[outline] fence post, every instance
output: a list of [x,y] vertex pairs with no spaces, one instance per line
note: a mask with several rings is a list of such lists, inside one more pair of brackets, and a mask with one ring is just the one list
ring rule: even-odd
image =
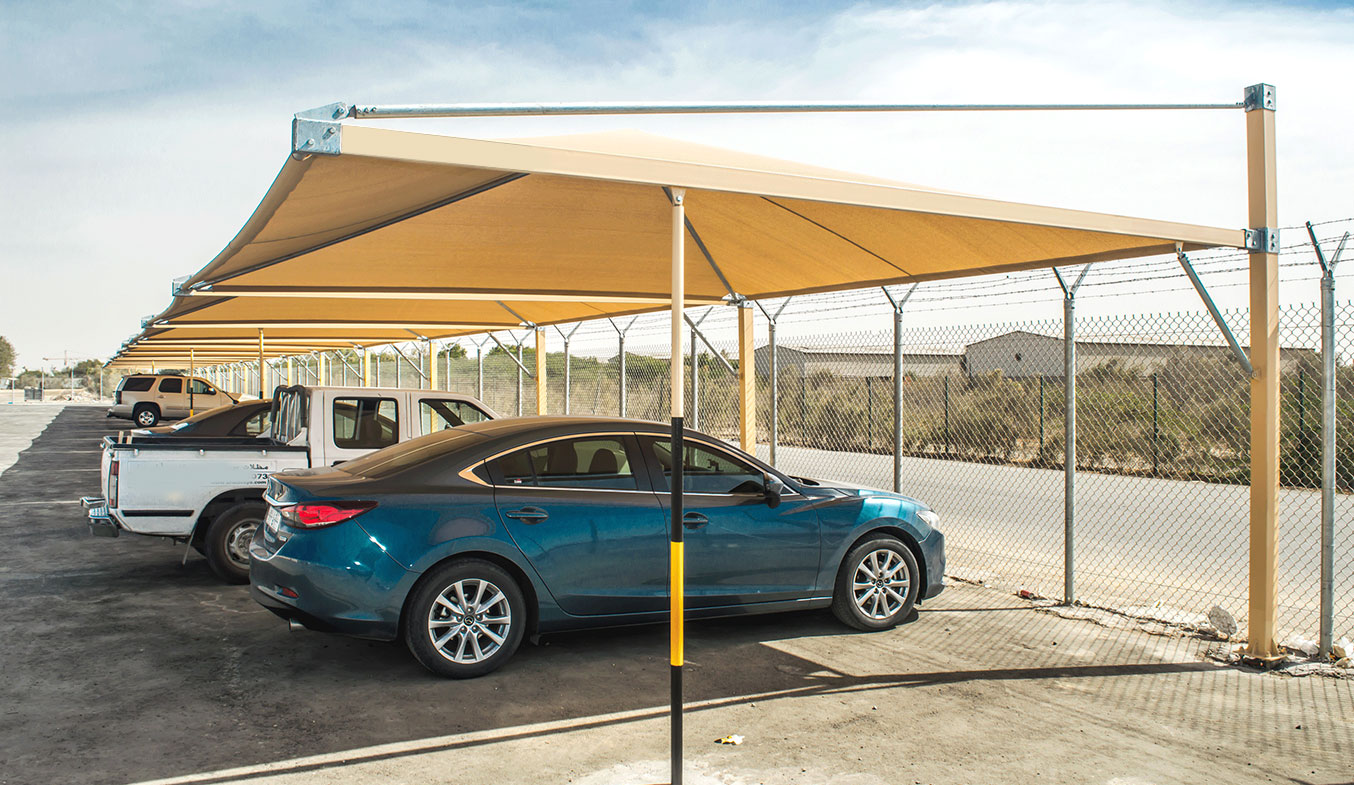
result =
[[525,336],[517,345],[517,356],[516,387],[516,416],[521,417],[523,412],[523,356],[524,358],[522,343],[525,339]]
[[619,389],[619,400],[618,405],[620,417],[627,417],[627,372],[625,342],[625,335],[622,331],[618,336],[619,377],[618,381]]
[[1064,381],[1065,388],[1064,413],[1064,439],[1065,445],[1064,468],[1064,603],[1071,606],[1075,601],[1075,495],[1076,461],[1076,376],[1075,295],[1092,265],[1087,264],[1070,288],[1055,267],[1053,271],[1064,292]]
[[1041,457],[1044,448],[1046,439],[1045,430],[1045,377],[1042,373],[1039,377],[1039,430],[1040,452]]
[[1298,380],[1298,406],[1299,406],[1297,435],[1300,446],[1305,439],[1305,371],[1300,368]]
[[767,319],[768,325],[769,380],[771,390],[769,434],[769,464],[775,467],[777,458],[779,399],[778,372],[779,359],[777,348],[776,334],[777,320],[791,301],[787,297],[773,315],[760,302],[756,303]]
[[916,283],[897,300],[886,288],[882,288],[893,309],[893,366],[894,388],[893,445],[893,492],[901,492],[903,468],[902,461],[903,456],[902,417],[903,387],[903,345],[902,328],[903,306],[917,288]]
[[872,378],[867,376],[865,379],[867,396],[867,417],[866,421],[867,433],[867,441],[866,446],[869,451],[873,446],[873,401]]
[[477,399],[483,402],[484,396],[484,365],[483,350],[484,342],[482,341],[476,344],[477,352]]
[[943,379],[944,407],[944,433],[946,454],[949,455],[952,451],[950,433],[950,412],[949,377],[947,374]]
[[1158,373],[1152,373],[1152,388],[1153,392],[1152,401],[1152,426],[1153,430],[1152,443],[1153,465],[1153,475],[1156,476],[1159,472],[1159,390]]
[[1321,290],[1322,419],[1320,585],[1319,658],[1326,661],[1332,650],[1334,590],[1333,582],[1334,518],[1334,492],[1336,477],[1336,369],[1334,325],[1335,317],[1335,291],[1334,270],[1349,237],[1347,232],[1340,242],[1333,257],[1328,261],[1315,236],[1312,225],[1309,221],[1306,225],[1322,269]]

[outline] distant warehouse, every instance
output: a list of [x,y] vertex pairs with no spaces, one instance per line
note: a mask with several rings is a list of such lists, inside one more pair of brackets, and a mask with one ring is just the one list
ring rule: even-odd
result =
[[[999,370],[1007,378],[1062,377],[1064,364],[1062,338],[1024,331],[1014,331],[965,345],[962,350],[930,349],[923,351],[905,351],[903,358],[904,374],[918,377],[953,375],[985,375]],[[1225,345],[1110,341],[1077,341],[1078,373],[1113,362],[1125,370],[1151,374],[1171,361],[1189,358],[1231,360],[1231,349]],[[893,349],[891,345],[814,347],[790,345],[778,347],[779,368],[811,376],[820,372],[850,378],[884,378],[893,375]],[[1303,357],[1314,363],[1318,357],[1313,349],[1284,347],[1281,351],[1281,362],[1285,367]],[[769,346],[755,349],[757,373],[769,373]]]

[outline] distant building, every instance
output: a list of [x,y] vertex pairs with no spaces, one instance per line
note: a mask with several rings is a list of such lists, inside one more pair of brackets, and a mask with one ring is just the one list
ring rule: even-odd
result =
[[[971,375],[983,375],[999,370],[1006,378],[1062,377],[1064,370],[1064,343],[1062,338],[1023,331],[1014,331],[966,345],[962,358],[964,373]],[[1226,345],[1130,342],[1076,341],[1076,361],[1078,374],[1115,361],[1123,369],[1145,374],[1153,373],[1170,361],[1185,356],[1232,359],[1232,350]],[[1315,351],[1304,348],[1282,348],[1280,365],[1285,366],[1303,356],[1316,360]]]
[[[904,373],[918,377],[950,375],[985,375],[999,370],[1007,378],[1062,377],[1064,365],[1062,338],[1019,330],[969,344],[960,352],[951,350],[905,351],[903,362]],[[825,348],[790,345],[777,347],[780,369],[810,375],[821,372],[848,378],[887,378],[893,375],[893,346],[838,346]],[[1170,361],[1185,356],[1232,359],[1231,349],[1224,345],[1094,341],[1078,341],[1076,345],[1078,373],[1115,361],[1123,369],[1149,375]],[[1315,350],[1303,348],[1283,348],[1280,361],[1285,367],[1303,357],[1316,361]],[[755,350],[756,369],[759,374],[769,374],[769,347],[764,345]]]
[[[842,346],[823,348],[799,346],[777,346],[778,368],[810,376],[820,372],[848,378],[870,378],[893,377],[893,346]],[[961,354],[938,350],[930,352],[905,352],[903,359],[904,373],[919,377],[928,376],[957,375],[961,372]],[[756,371],[760,374],[769,374],[770,347],[764,345],[755,350]]]

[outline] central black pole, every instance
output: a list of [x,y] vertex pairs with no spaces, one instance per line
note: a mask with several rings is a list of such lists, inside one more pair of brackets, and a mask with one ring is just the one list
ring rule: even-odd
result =
[[684,634],[684,545],[683,508],[684,426],[682,417],[673,417],[671,439],[672,472],[671,476],[670,573],[670,656],[670,687],[671,785],[680,785],[682,781],[682,749]]

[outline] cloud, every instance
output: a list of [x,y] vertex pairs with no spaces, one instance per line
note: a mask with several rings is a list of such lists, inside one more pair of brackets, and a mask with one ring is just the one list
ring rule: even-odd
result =
[[[1318,6],[1100,2],[849,5],[696,3],[652,8],[647,3],[526,4],[204,3],[6,3],[0,35],[0,71],[19,76],[0,87],[7,110],[0,152],[7,187],[0,219],[0,268],[5,272],[1,327],[29,365],[65,350],[105,356],[148,315],[167,304],[169,279],[199,269],[235,234],[285,158],[291,112],[337,100],[387,103],[533,100],[826,99],[916,102],[1235,101],[1244,85],[1263,80],[1279,85],[1280,222],[1354,216],[1346,184],[1354,180],[1354,155],[1342,140],[1354,116],[1341,94],[1341,75],[1354,72],[1354,11]],[[1001,198],[1240,227],[1244,222],[1244,134],[1239,112],[579,118],[404,122],[390,125],[480,136],[530,136],[622,126]],[[1184,297],[1154,307],[1196,307]]]

